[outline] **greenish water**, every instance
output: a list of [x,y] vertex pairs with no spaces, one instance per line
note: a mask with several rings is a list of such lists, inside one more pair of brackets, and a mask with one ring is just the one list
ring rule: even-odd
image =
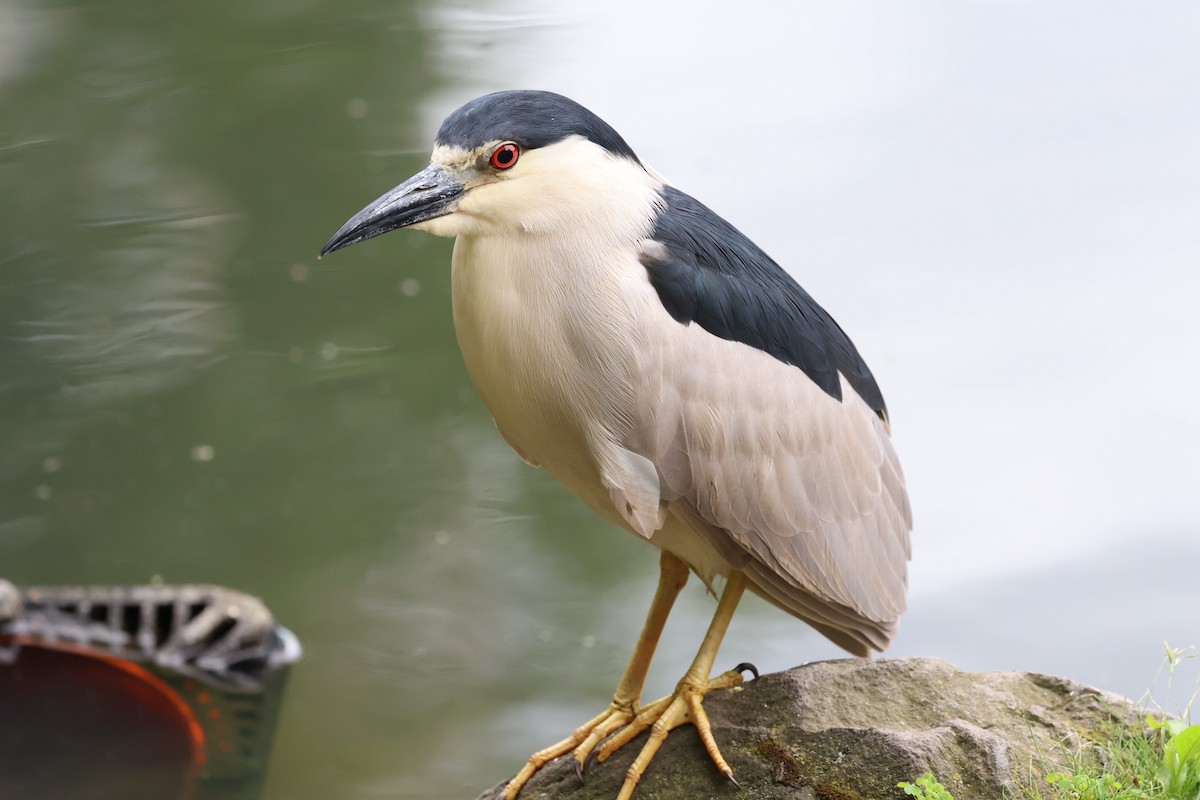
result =
[[[449,315],[448,241],[401,233],[316,262],[318,248],[353,211],[425,164],[432,129],[443,112],[487,89],[533,84],[574,94],[617,124],[639,152],[760,240],[836,313],[880,374],[915,497],[914,602],[896,653],[940,655],[967,667],[1053,670],[1135,696],[1152,680],[1161,639],[1193,642],[1197,531],[1194,403],[1194,370],[1151,399],[1105,371],[1114,358],[1148,380],[1198,353],[1192,315],[1197,165],[1184,154],[1197,105],[1185,103],[1189,42],[1173,19],[1097,25],[1076,42],[1078,62],[1058,63],[1055,37],[1022,39],[1031,19],[1004,16],[1011,27],[926,4],[915,23],[824,11],[761,29],[777,10],[747,10],[716,30],[683,26],[669,6],[617,7],[610,18],[588,5],[358,2],[40,3],[0,0],[0,575],[20,584],[218,582],[260,595],[305,644],[306,657],[292,671],[266,798],[472,797],[606,704],[653,588],[656,560],[648,548],[607,526],[507,449],[468,383]],[[838,652],[796,622],[750,599],[737,618],[721,659],[777,669]],[[683,596],[651,681],[664,692],[687,664],[713,603],[695,586]],[[1115,313],[1141,320],[1151,343],[1092,350]],[[1146,56],[1125,86],[1105,72],[1113,42]],[[1170,565],[1179,601],[1155,603],[1160,565]],[[642,12],[654,35],[634,36],[619,23]],[[1070,15],[1057,15],[1052,31],[1076,33]],[[1108,87],[1098,101],[1078,87]],[[1099,447],[1093,431],[1117,430]]]
[[[428,68],[429,48],[412,4],[236,3],[169,8],[151,2],[56,8],[0,6],[4,35],[18,44],[1,79],[0,196],[0,420],[0,572],[18,584],[217,582],[261,595],[304,642],[307,659],[293,671],[268,791],[269,797],[472,795],[514,768],[514,757],[495,746],[531,717],[498,718],[498,709],[529,702],[540,684],[557,674],[602,704],[638,615],[615,626],[621,635],[592,648],[600,608],[583,607],[628,571],[622,554],[636,553],[632,574],[653,581],[655,559],[618,535],[562,536],[605,527],[510,455],[471,389],[455,344],[448,301],[448,242],[415,235],[341,259],[314,260],[327,236],[374,192],[425,163],[403,143],[420,139],[412,111],[437,81]],[[564,674],[579,663],[594,664],[596,681]],[[551,734],[532,729],[516,737],[532,746]]]

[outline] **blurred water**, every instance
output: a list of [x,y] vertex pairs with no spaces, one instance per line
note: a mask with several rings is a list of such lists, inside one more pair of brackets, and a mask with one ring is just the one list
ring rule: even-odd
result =
[[[607,702],[652,591],[656,561],[650,549],[606,526],[506,449],[470,387],[455,347],[448,298],[449,242],[400,233],[316,263],[315,251],[350,213],[424,164],[434,128],[446,112],[483,90],[546,87],[577,98],[614,124],[643,158],[757,239],[836,315],[874,367],[888,399],[917,514],[911,607],[894,653],[940,655],[968,668],[1050,670],[1136,697],[1153,682],[1162,641],[1200,644],[1200,425],[1197,421],[1200,219],[1200,11],[1188,3],[794,4],[551,3],[540,0],[406,3],[255,0],[168,7],[145,2],[83,4],[0,1],[0,575],[23,584],[217,581],[260,594],[305,643],[308,656],[293,672],[267,797],[470,797]],[[799,623],[750,599],[735,622],[721,658],[777,669],[838,653]],[[688,662],[713,603],[695,586],[684,594],[652,676],[652,691],[667,691]]]

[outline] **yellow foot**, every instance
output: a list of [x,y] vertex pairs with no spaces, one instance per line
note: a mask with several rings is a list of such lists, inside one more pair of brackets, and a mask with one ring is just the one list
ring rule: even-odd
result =
[[521,770],[504,788],[504,800],[513,800],[528,780],[548,762],[573,750],[577,773],[582,777],[583,764],[597,743],[635,719],[635,710],[632,704],[620,704],[615,701],[608,709],[575,730],[571,735],[556,743],[533,754]]
[[635,710],[632,704],[613,703],[609,708],[577,729],[568,737],[532,755],[518,774],[505,785],[503,800],[514,800],[524,786],[545,764],[569,752],[573,754],[577,773],[582,778],[583,767],[591,752],[603,741],[596,759],[601,762],[650,727],[650,737],[628,772],[617,800],[628,800],[645,769],[671,730],[687,723],[694,724],[719,771],[736,784],[730,768],[721,755],[713,737],[710,725],[701,703],[704,696],[714,690],[736,686],[743,682],[742,671],[751,671],[757,678],[757,670],[750,664],[741,664],[734,670],[722,674],[700,686],[686,678],[677,686],[675,693]]
[[732,771],[721,754],[713,736],[710,724],[702,705],[703,697],[711,691],[739,685],[744,681],[740,669],[754,669],[749,665],[739,665],[739,669],[723,673],[707,681],[696,681],[687,677],[677,685],[675,693],[645,706],[630,723],[606,741],[599,750],[597,759],[602,762],[649,727],[650,733],[648,740],[628,770],[617,800],[629,800],[644,771],[659,749],[670,731],[689,722],[695,726],[711,758],[719,771],[736,784]]
[[684,562],[663,550],[659,586],[636,647],[609,708],[579,728],[565,739],[532,755],[518,775],[504,787],[504,800],[514,800],[530,778],[550,760],[573,751],[577,772],[582,779],[582,767],[591,751],[602,741],[597,760],[603,761],[646,729],[651,729],[648,741],[630,767],[617,800],[629,800],[642,774],[671,730],[686,723],[694,724],[718,770],[733,781],[732,771],[720,753],[702,705],[703,697],[712,690],[737,686],[743,682],[741,671],[748,670],[758,677],[753,665],[741,664],[732,671],[710,678],[716,654],[738,602],[746,586],[746,576],[738,571],[730,572],[708,629],[692,664],[672,695],[640,708],[638,704],[648,667],[671,605],[687,578],[688,568]]

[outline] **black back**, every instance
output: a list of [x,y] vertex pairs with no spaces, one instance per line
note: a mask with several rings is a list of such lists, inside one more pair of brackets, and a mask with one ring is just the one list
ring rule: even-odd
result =
[[740,231],[692,197],[669,186],[664,189],[665,208],[657,219],[652,237],[667,247],[668,255],[664,260],[644,259],[650,280],[667,310],[678,322],[698,324],[712,335],[752,346],[800,369],[831,397],[842,400],[839,371],[869,406],[886,419],[886,406],[872,373],[841,327],[798,283]]

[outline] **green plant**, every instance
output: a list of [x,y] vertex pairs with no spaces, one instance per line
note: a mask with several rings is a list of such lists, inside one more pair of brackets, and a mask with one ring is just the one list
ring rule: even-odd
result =
[[[1168,719],[1164,713],[1160,719],[1149,713],[1146,720],[1150,728],[1159,732],[1162,743],[1162,757],[1154,776],[1167,798],[1183,800],[1200,800],[1200,725],[1190,725],[1190,709],[1200,693],[1200,680],[1179,719]],[[1177,670],[1185,660],[1196,658],[1196,647],[1172,648],[1168,643],[1165,647],[1165,665],[1168,671],[1168,687]]]
[[953,796],[933,777],[932,773],[927,772],[912,783],[902,781],[897,784],[906,794],[921,800],[954,800]]
[[[1050,773],[1045,777],[1050,786],[1049,792],[1036,786],[1027,788],[1024,796],[1030,800],[1200,800],[1200,725],[1192,725],[1189,720],[1191,708],[1200,692],[1200,682],[1178,720],[1170,718],[1152,698],[1152,691],[1148,691],[1142,700],[1144,707],[1153,705],[1159,712],[1146,715],[1147,731],[1124,731],[1093,737],[1090,750],[1066,754],[1068,768]],[[1196,648],[1174,648],[1166,645],[1164,662],[1168,685],[1183,662],[1196,657]]]
[[[1072,755],[1069,770],[1052,772],[1045,777],[1054,788],[1050,798],[1075,800],[1200,800],[1200,725],[1189,725],[1182,720],[1158,720],[1149,716],[1146,723],[1159,734],[1126,733],[1093,743],[1101,750],[1106,767],[1097,774],[1094,759],[1089,760],[1081,754]],[[1035,791],[1030,797],[1044,800],[1047,796]]]
[[1140,790],[1126,786],[1107,773],[1097,777],[1081,773],[1072,773],[1052,772],[1046,776],[1046,780],[1064,797],[1074,800],[1121,800],[1147,797]]
[[1176,719],[1157,720],[1152,715],[1147,717],[1147,725],[1162,732],[1164,739],[1162,760],[1154,776],[1168,797],[1183,800],[1200,800],[1200,725],[1188,725],[1184,720]]

